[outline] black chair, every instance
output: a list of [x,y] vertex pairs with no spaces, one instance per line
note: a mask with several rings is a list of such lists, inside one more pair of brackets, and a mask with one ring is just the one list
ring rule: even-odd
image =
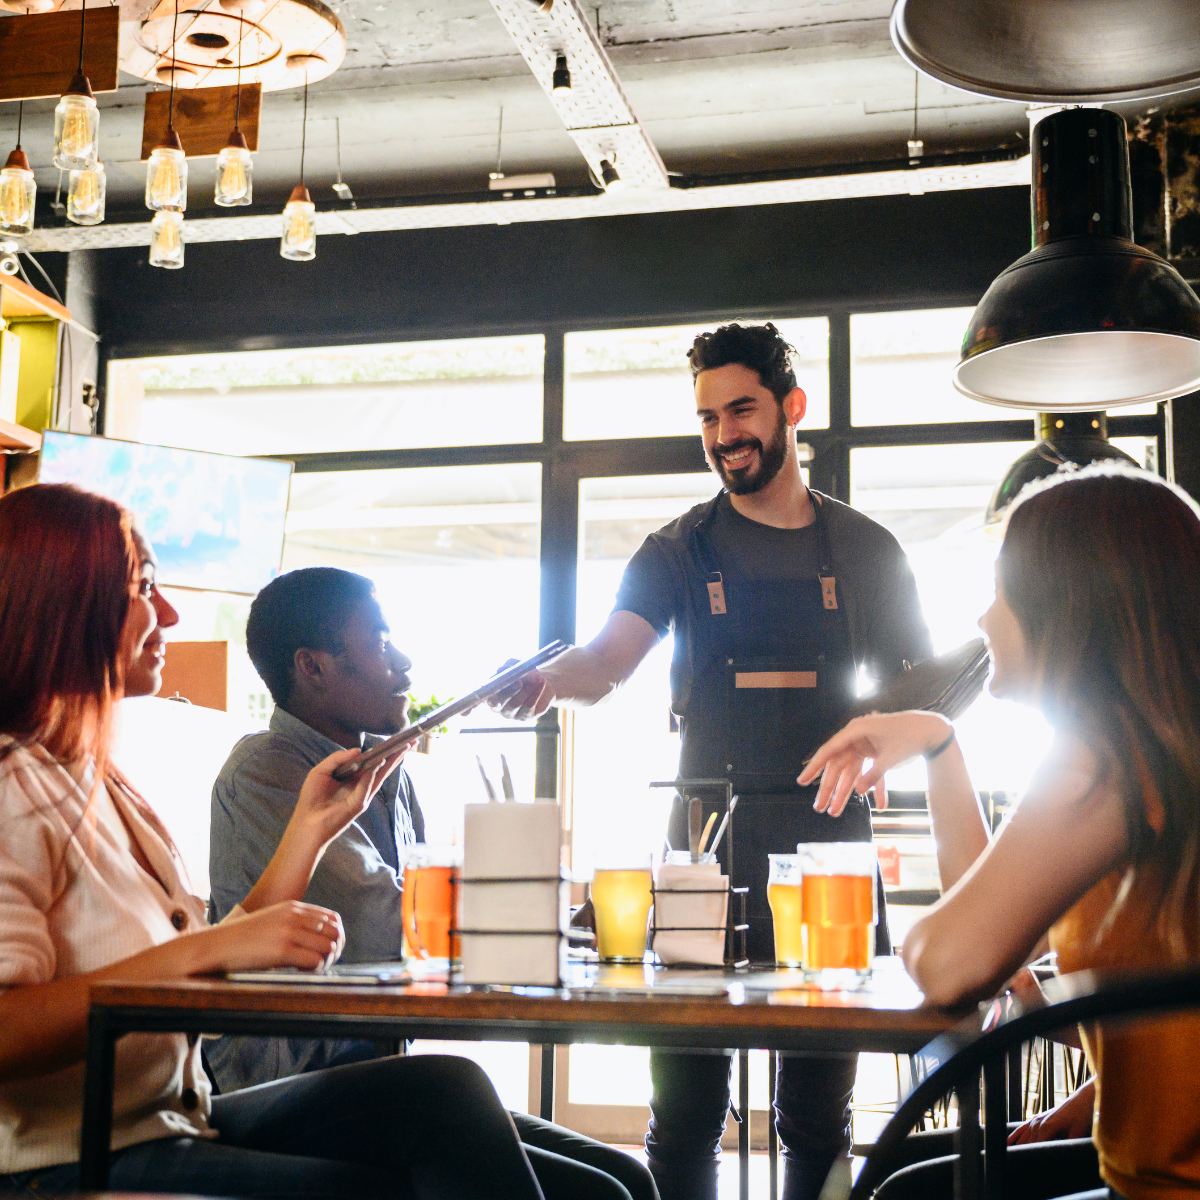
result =
[[[1200,1007],[1200,966],[1181,970],[1101,975],[1089,971],[1053,979],[1044,985],[1048,1006],[1026,1011],[1012,999],[985,1003],[956,1029],[928,1044],[917,1057],[923,1078],[906,1097],[876,1143],[851,1192],[849,1200],[867,1200],[897,1166],[904,1140],[935,1101],[953,1091],[958,1096],[959,1124],[956,1134],[955,1200],[1004,1200],[1010,1053],[1028,1041],[1078,1023],[1121,1016],[1162,1015]],[[986,1099],[986,1123],[980,1131],[981,1071]]]

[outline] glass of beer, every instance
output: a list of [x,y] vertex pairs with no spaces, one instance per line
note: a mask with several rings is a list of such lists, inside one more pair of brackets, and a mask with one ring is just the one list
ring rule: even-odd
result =
[[773,917],[776,965],[798,967],[802,965],[801,889],[800,859],[798,855],[769,854],[768,901]]
[[598,954],[602,961],[617,962],[642,962],[646,950],[648,917],[652,902],[650,857],[636,860],[617,866],[598,867],[594,872],[591,889],[596,925]]
[[459,939],[453,931],[456,923],[461,859],[461,851],[457,847],[419,844],[409,847],[405,855],[401,911],[406,951],[408,958],[457,960],[460,956]]
[[[872,842],[836,843],[802,843],[796,848],[801,870],[802,958],[805,970],[820,975],[828,971],[853,972],[860,976],[869,975],[873,961],[877,918],[876,874],[878,869],[876,849]],[[827,982],[836,983],[836,978],[825,977]]]

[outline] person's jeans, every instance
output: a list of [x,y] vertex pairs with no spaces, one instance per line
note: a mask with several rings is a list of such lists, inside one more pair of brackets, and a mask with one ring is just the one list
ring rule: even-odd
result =
[[[716,1200],[719,1147],[729,1106],[730,1055],[656,1050],[651,1052],[652,1116],[646,1143],[650,1168],[663,1200]],[[857,1066],[857,1056],[780,1055],[776,1081],[775,1119],[785,1163],[783,1200],[816,1200],[834,1162],[847,1153],[850,1143],[850,1105]]]

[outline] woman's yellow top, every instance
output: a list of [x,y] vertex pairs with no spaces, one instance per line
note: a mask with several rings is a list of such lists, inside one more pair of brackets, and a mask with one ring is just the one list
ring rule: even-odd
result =
[[[1200,1193],[1200,1016],[1083,1026],[1081,1033],[1097,1082],[1097,1113],[1093,1132],[1103,1179],[1127,1200],[1195,1200]],[[1125,871],[1119,870],[1102,880],[1052,927],[1049,937],[1063,974],[1083,970],[1135,970],[1169,966],[1171,959],[1155,927],[1160,893],[1153,870],[1142,871],[1110,926],[1104,923],[1121,885]]]

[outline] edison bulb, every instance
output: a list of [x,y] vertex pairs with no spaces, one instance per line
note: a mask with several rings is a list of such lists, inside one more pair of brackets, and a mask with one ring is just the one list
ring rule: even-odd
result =
[[61,170],[92,168],[97,160],[99,115],[95,99],[91,95],[69,91],[62,96],[55,110],[55,134],[53,164]]
[[145,206],[153,211],[167,211],[182,212],[186,210],[187,192],[187,160],[182,150],[171,146],[158,146],[152,151],[147,166]]
[[283,210],[283,233],[280,250],[282,257],[294,260],[309,260],[315,258],[316,246],[316,236],[314,216],[315,206],[310,200],[291,199]]
[[94,225],[103,222],[105,213],[106,179],[102,163],[97,163],[94,169],[70,172],[66,219],[81,225]]
[[176,211],[159,211],[153,218],[151,224],[151,241],[149,258],[150,265],[172,269],[184,266],[183,215]]
[[5,167],[0,171],[0,235],[22,236],[31,232],[33,227],[36,189],[33,172],[13,161],[20,152],[15,150]]
[[215,202],[220,206],[250,205],[252,201],[252,178],[253,162],[248,150],[235,145],[227,145],[218,153],[216,169]]

